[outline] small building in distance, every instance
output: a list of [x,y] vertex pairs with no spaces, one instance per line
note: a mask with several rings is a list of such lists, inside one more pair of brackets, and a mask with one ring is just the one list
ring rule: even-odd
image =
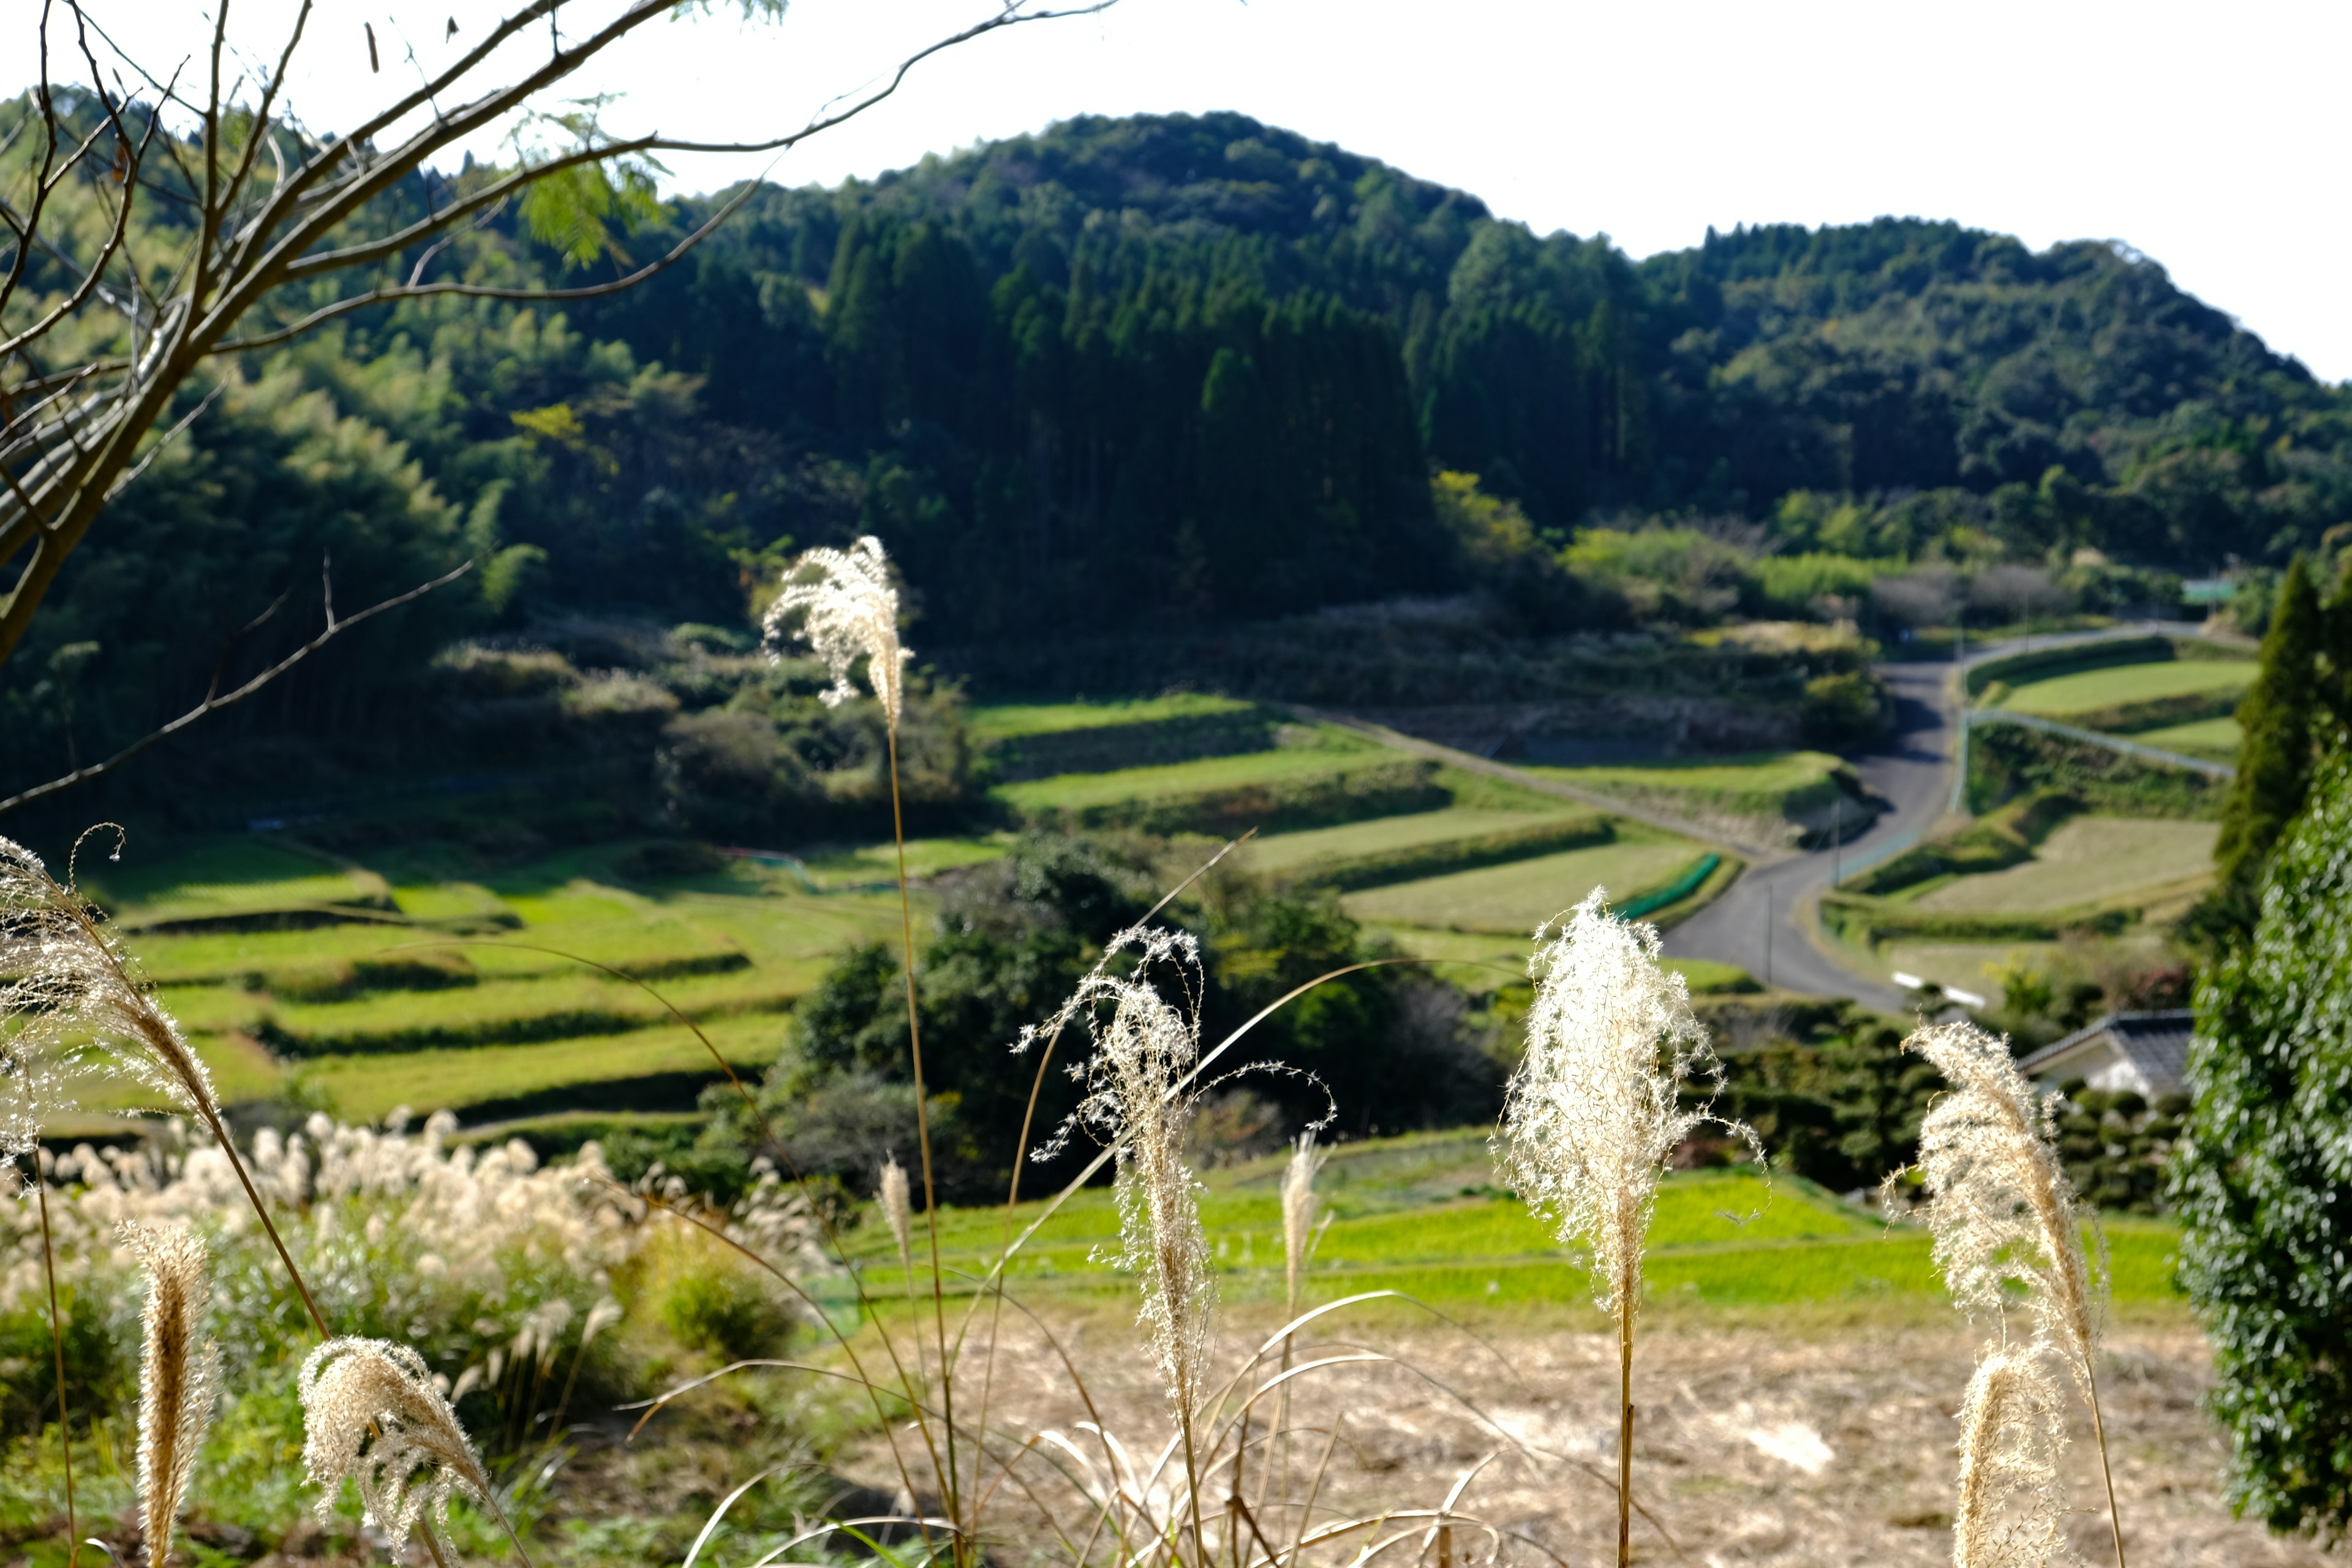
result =
[[2189,1009],[2113,1013],[2021,1060],[2020,1070],[2038,1085],[2051,1089],[2079,1079],[2092,1089],[2113,1092],[2134,1090],[2148,1100],[2185,1090],[2185,1067],[2194,1016]]

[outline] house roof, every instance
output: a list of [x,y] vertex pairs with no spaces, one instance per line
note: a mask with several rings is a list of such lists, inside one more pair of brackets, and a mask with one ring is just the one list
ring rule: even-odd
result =
[[2019,1070],[2029,1078],[2037,1078],[2057,1068],[2085,1047],[2104,1037],[2111,1039],[2116,1048],[2158,1092],[2180,1087],[2185,1080],[2186,1061],[2193,1026],[2193,1014],[2188,1009],[2121,1012],[2107,1016],[2021,1060]]

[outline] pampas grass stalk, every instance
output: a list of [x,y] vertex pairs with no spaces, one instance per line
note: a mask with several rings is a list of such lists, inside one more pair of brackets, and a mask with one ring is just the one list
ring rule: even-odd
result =
[[307,1425],[303,1459],[310,1482],[320,1489],[320,1514],[331,1520],[334,1494],[347,1479],[358,1488],[367,1521],[383,1531],[395,1557],[412,1532],[421,1531],[438,1561],[427,1518],[446,1530],[449,1501],[462,1492],[491,1510],[527,1568],[531,1560],[495,1495],[489,1479],[446,1397],[437,1390],[424,1358],[411,1348],[383,1340],[332,1338],[312,1351],[301,1368],[298,1386]]
[[[2020,1348],[2000,1343],[1986,1352],[1969,1384],[1958,1418],[1961,1428],[1953,1549],[1954,1568],[2044,1568],[2062,1549],[2057,1461],[2065,1441],[2055,1393],[2042,1363],[2042,1342]],[[2019,1505],[2006,1520],[2002,1513],[2014,1500]]]
[[[912,1318],[917,1311],[917,1302],[912,1252],[910,1196],[908,1173],[893,1155],[880,1168],[877,1184],[877,1200],[901,1263],[903,1280]],[[919,1369],[928,1377],[928,1366],[921,1364],[925,1352],[919,1331],[914,1335]]]
[[146,1561],[159,1566],[168,1559],[176,1518],[185,1500],[198,1451],[212,1415],[218,1380],[219,1352],[216,1342],[198,1339],[211,1297],[205,1247],[194,1232],[179,1227],[163,1229],[125,1223],[121,1232],[123,1242],[146,1268],[150,1290],[142,1319],[138,1458],[139,1491]]
[[2054,1100],[2042,1100],[2018,1070],[2006,1042],[1964,1022],[1919,1029],[1904,1045],[1931,1060],[1952,1086],[1922,1120],[1919,1167],[1928,1196],[1922,1212],[1934,1236],[1934,1257],[1958,1305],[1971,1316],[2002,1321],[2011,1306],[2005,1290],[2011,1280],[2023,1281],[2041,1336],[2063,1357],[2090,1407],[2119,1568],[2126,1563],[2095,1371],[2106,1279],[2091,1267],[2076,1198],[2055,1148]]
[[0,837],[0,1023],[16,1026],[0,1043],[0,1066],[21,1085],[21,1107],[0,1121],[0,1152],[20,1152],[37,1144],[39,1118],[76,1073],[94,1069],[130,1079],[200,1118],[221,1148],[320,1336],[328,1328],[223,1121],[208,1070],[189,1047],[176,1023],[151,994],[75,887],[56,882],[37,855],[12,840]]
[[1286,1299],[1288,1310],[1295,1316],[1315,1232],[1316,1205],[1313,1184],[1327,1157],[1312,1131],[1300,1134],[1295,1142],[1292,1156],[1285,1171],[1280,1190],[1284,1233],[1286,1269]]
[[[1199,1098],[1185,1083],[1200,1057],[1200,1011],[1203,984],[1197,945],[1190,935],[1134,927],[1115,936],[1064,1008],[1045,1026],[1024,1031],[1023,1047],[1083,1018],[1092,1036],[1095,1052],[1078,1071],[1087,1091],[1049,1149],[1057,1149],[1076,1130],[1087,1130],[1117,1150],[1116,1198],[1121,1223],[1119,1264],[1138,1275],[1142,1300],[1138,1315],[1177,1423],[1185,1461],[1196,1565],[1206,1568],[1199,1497],[1200,1464],[1194,1438],[1215,1297],[1215,1283],[1198,1207],[1196,1177],[1183,1161],[1183,1145]],[[1149,979],[1155,965],[1175,970],[1184,1005],[1171,1005]],[[1108,965],[1129,952],[1136,959],[1131,974],[1113,974]]]
[[1593,1259],[1596,1301],[1618,1327],[1620,1397],[1618,1489],[1620,1564],[1631,1562],[1632,1371],[1646,1236],[1667,1158],[1693,1128],[1714,1119],[1706,1110],[1684,1110],[1681,1088],[1695,1073],[1721,1071],[1689,1006],[1686,983],[1659,964],[1657,931],[1612,916],[1601,889],[1593,890],[1529,963],[1538,994],[1527,1025],[1527,1052],[1509,1082],[1495,1144],[1504,1175],[1538,1217],[1549,1219],[1562,1245],[1586,1248]]
[[881,541],[870,535],[859,538],[848,551],[812,548],[785,570],[780,592],[764,616],[765,640],[772,649],[796,631],[826,665],[833,682],[821,700],[835,707],[857,696],[851,674],[860,657],[866,660],[866,678],[884,713],[897,873],[902,921],[902,974],[907,1000],[919,1157],[925,1198],[941,1420],[947,1453],[941,1490],[950,1520],[957,1521],[953,1548],[958,1563],[966,1562],[968,1536],[961,1524],[952,1369],[946,1330],[933,1163],[920,1037],[919,1008],[912,962],[911,901],[907,870],[898,734],[903,706],[905,668],[914,656],[898,639],[899,602]]

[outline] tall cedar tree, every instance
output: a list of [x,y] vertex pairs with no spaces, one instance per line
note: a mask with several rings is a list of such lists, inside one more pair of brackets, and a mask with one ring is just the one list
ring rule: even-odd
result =
[[2288,568],[2262,650],[2259,673],[2236,714],[2244,737],[2233,785],[2225,805],[2215,853],[2219,879],[2218,894],[2234,932],[2242,933],[2252,925],[2255,896],[2264,861],[2290,821],[2301,811],[2309,791],[2320,689],[2319,658],[2324,620],[2306,560],[2298,555]]
[[2279,1529],[2310,1529],[2338,1535],[2352,1526],[2352,1276],[2344,1258],[2352,1223],[2352,954],[2346,917],[2352,889],[2352,757],[2339,752],[2322,770],[2310,806],[2275,847],[2250,945],[2218,963],[2200,990],[2189,1077],[2196,1101],[2172,1170],[2172,1202],[2184,1221],[2179,1275],[2214,1343],[2219,1379],[2211,1407],[2232,1433],[2231,1503]]

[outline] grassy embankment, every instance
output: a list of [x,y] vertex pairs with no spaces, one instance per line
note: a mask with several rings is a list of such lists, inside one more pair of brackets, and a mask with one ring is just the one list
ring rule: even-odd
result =
[[[1394,1289],[1446,1310],[1473,1306],[1590,1311],[1589,1277],[1517,1200],[1496,1189],[1483,1131],[1465,1131],[1369,1142],[1336,1149],[1317,1184],[1335,1217],[1315,1251],[1309,1298],[1319,1302],[1368,1290]],[[1804,1304],[1872,1313],[1937,1310],[1943,1300],[1923,1229],[1896,1226],[1792,1176],[1764,1181],[1747,1169],[1676,1173],[1662,1187],[1646,1268],[1650,1298],[1658,1305],[1738,1309]],[[1225,1299],[1238,1307],[1280,1300],[1284,1258],[1278,1191],[1281,1160],[1272,1158],[1206,1173],[1202,1216]],[[1073,1196],[1024,1248],[1008,1276],[1013,1293],[1029,1301],[1131,1293],[1133,1281],[1095,1259],[1116,1248],[1118,1221],[1110,1192],[1094,1188]],[[2161,1222],[2119,1219],[2106,1223],[2117,1302],[2127,1310],[2163,1310],[2177,1300],[2169,1260],[2176,1231]],[[973,1279],[997,1257],[1007,1231],[1004,1209],[946,1210],[940,1234],[943,1257],[958,1278]],[[902,1286],[887,1234],[875,1222],[853,1234],[851,1248],[864,1261],[873,1299],[889,1302]],[[1024,1203],[1012,1217],[1017,1229],[1033,1222],[1045,1205]]]
[[[2216,824],[2187,816],[2179,785],[2205,783],[2181,772],[2011,730],[1979,731],[1972,760],[1994,739],[2050,754],[2027,794],[1853,881],[1826,910],[1849,939],[1870,944],[1885,965],[2000,998],[1996,976],[2009,964],[2046,965],[2095,948],[2121,963],[2160,963],[2166,945],[2161,927],[2209,885]],[[1978,704],[2041,716],[2194,755],[2230,760],[2240,741],[2232,712],[2256,669],[2252,660],[2191,638],[2151,637],[2084,648],[2051,650],[1979,667],[1969,681]]]

